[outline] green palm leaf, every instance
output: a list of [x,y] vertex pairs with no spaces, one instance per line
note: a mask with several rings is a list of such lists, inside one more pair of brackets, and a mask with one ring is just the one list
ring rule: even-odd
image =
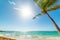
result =
[[38,14],[34,17],[32,18],[34,19],[42,14]]
[[39,6],[43,9],[45,9],[46,4],[48,4],[49,0],[42,0],[41,2],[41,6]]
[[48,0],[34,0],[37,5],[41,8],[44,8],[48,2]]
[[56,0],[34,0],[34,1],[40,8],[45,9],[51,6],[52,5],[58,1]]
[[58,6],[55,6],[51,8],[50,8],[46,10],[49,11],[60,9],[60,5],[56,5]]
[[46,8],[51,6],[57,2],[57,0],[49,0],[47,4],[46,3]]
[[39,0],[34,0],[36,2]]

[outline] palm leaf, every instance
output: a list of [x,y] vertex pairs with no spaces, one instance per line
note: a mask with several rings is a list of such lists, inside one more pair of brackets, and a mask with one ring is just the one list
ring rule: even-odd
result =
[[42,0],[41,2],[41,6],[39,6],[43,9],[45,9],[45,6],[48,4],[49,0]]
[[49,0],[47,4],[46,3],[46,8],[51,6],[57,2],[59,0]]
[[56,4],[57,0],[34,0],[34,1],[40,8],[45,9],[43,8],[47,9],[45,8],[52,6],[55,2]]
[[60,9],[60,5],[56,5],[58,6],[55,6],[51,8],[50,8],[46,10],[49,11]]
[[45,7],[48,2],[48,0],[34,0],[35,3],[41,8],[45,8]]
[[34,19],[42,14],[38,14],[34,17],[32,18]]
[[39,0],[34,0],[36,2]]
[[41,2],[41,0],[34,0],[34,1],[40,8]]

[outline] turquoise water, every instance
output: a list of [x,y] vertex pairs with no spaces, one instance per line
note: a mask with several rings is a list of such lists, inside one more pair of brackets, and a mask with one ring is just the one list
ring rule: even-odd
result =
[[9,34],[20,35],[26,34],[31,35],[35,35],[46,36],[59,36],[58,32],[56,31],[33,31],[25,32],[13,31],[1,31],[0,34],[4,34],[2,35]]
[[56,31],[36,31],[34,32],[29,32],[27,33],[31,35],[35,35],[46,36],[59,36],[58,32]]

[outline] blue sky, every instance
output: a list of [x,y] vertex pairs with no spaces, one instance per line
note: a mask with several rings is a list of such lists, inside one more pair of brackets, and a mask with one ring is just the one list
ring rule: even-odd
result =
[[[42,15],[42,16],[40,16],[34,20],[32,19],[34,15],[34,16],[40,12],[40,8],[32,0],[0,0],[0,30],[12,30],[12,31],[56,31],[55,27],[53,25],[52,22],[50,20],[47,15]],[[48,12],[50,15],[53,18],[60,28],[60,22],[59,21],[60,21],[60,9],[54,11]],[[29,12],[26,12],[25,14],[22,14],[22,12],[20,11],[22,6],[24,7],[24,9],[26,8],[27,9],[28,8],[28,9],[32,9],[30,10],[31,11],[31,15],[30,14],[28,14],[28,16],[26,15],[26,13],[29,13]],[[23,12],[26,11],[25,9]],[[60,4],[59,2],[57,4]],[[26,18],[25,16],[27,16]],[[21,15],[23,15],[21,16]],[[32,11],[31,10],[32,10]],[[24,17],[23,16],[24,16]]]

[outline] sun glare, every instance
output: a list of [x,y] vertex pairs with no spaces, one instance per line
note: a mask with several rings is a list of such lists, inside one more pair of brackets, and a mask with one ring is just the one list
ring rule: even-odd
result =
[[29,5],[21,5],[20,8],[19,12],[21,13],[19,13],[20,17],[24,20],[28,20],[31,19],[33,15],[33,11],[31,6]]

